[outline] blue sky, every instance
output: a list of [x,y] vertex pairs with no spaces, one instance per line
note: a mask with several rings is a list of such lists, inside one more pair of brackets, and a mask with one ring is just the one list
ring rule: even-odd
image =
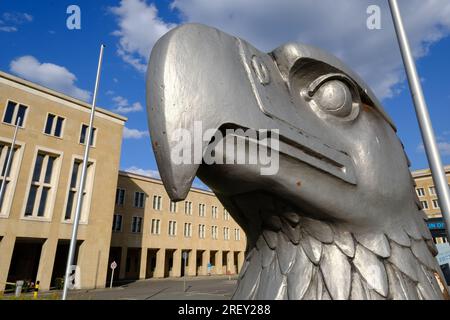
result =
[[[287,41],[297,41],[318,46],[335,54],[351,66],[374,90],[398,127],[398,133],[403,142],[414,169],[428,167],[408,87],[405,78],[386,1],[286,1],[189,0],[179,1],[111,0],[99,1],[1,0],[0,5],[0,69],[20,76],[89,101],[93,89],[100,43],[106,44],[98,105],[123,114],[128,118],[122,150],[121,168],[154,175],[157,169],[148,134],[145,106],[145,68],[152,45],[163,34],[176,25],[185,22],[200,22],[211,25],[248,40],[262,50],[269,51]],[[399,1],[412,46],[418,60],[417,64],[444,163],[450,165],[450,58],[450,5],[447,0],[425,1]],[[366,28],[367,6],[374,3],[381,7],[381,30],[370,30]],[[66,26],[67,6],[77,4],[81,10],[81,30],[69,30]]]

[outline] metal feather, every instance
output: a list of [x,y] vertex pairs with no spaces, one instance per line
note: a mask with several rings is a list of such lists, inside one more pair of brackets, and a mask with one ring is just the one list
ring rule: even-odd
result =
[[318,267],[313,267],[312,272],[311,280],[308,287],[306,292],[303,297],[303,300],[320,300],[322,299],[323,291],[326,290],[324,287],[322,276]]
[[289,299],[296,300],[304,299],[303,298],[307,290],[310,285],[313,273],[313,265],[306,255],[304,251],[301,246],[296,246],[296,253],[295,262],[291,270],[287,275],[288,295]]
[[304,230],[312,236],[323,243],[329,244],[333,242],[333,232],[330,226],[326,223],[318,220],[302,217],[300,221],[300,224]]
[[349,257],[353,258],[355,251],[355,244],[352,236],[350,232],[340,229],[342,228],[333,227],[334,235],[334,243],[338,246],[341,251]]
[[417,223],[413,220],[410,220],[412,221],[408,221],[404,226],[404,229],[407,234],[412,238],[416,240],[420,240],[422,239],[422,235],[418,227]]
[[409,247],[411,244],[409,236],[407,235],[405,231],[399,228],[393,228],[388,230],[387,230],[386,234],[390,240],[402,246]]
[[362,280],[359,274],[355,272],[353,272],[352,277],[351,291],[350,298],[352,300],[366,300],[369,298],[367,297],[365,289],[362,284]]
[[264,230],[263,232],[263,236],[267,244],[271,249],[275,249],[277,245],[278,239],[278,233],[270,230]]
[[367,249],[381,257],[386,258],[390,256],[390,248],[389,243],[385,235],[381,233],[356,233],[355,236],[356,240]]
[[261,257],[261,265],[263,269],[266,268],[271,264],[275,257],[275,250],[273,250],[266,245],[260,249]]
[[397,300],[407,300],[407,297],[405,292],[404,292],[397,275],[389,262],[385,261],[385,267],[389,285],[389,294],[388,298],[390,299]]
[[397,279],[398,279],[404,295],[405,295],[407,300],[418,300],[419,298],[417,287],[417,282],[412,281],[411,278],[403,273],[398,269],[395,266],[391,265],[392,269],[393,269]]
[[274,259],[268,268],[263,269],[261,275],[260,284],[256,295],[256,299],[261,300],[279,300],[287,298],[287,280],[286,276],[282,275],[280,270],[278,260]]
[[249,265],[245,274],[239,281],[237,288],[233,296],[233,299],[251,300],[254,299],[256,292],[257,292],[260,281],[261,272],[262,270],[260,262],[261,256],[260,251],[255,250],[251,257],[249,261]]
[[411,250],[414,255],[418,260],[431,269],[433,269],[437,268],[437,261],[432,255],[427,245],[426,244],[423,240],[412,240]]
[[279,231],[281,228],[281,221],[278,215],[272,215],[264,219],[263,224],[266,228],[271,230],[274,231]]
[[320,269],[323,275],[325,284],[333,300],[345,300],[349,297],[351,282],[351,266],[346,256],[340,251],[336,245],[323,245],[323,257],[320,263]]
[[282,217],[287,220],[292,226],[295,226],[299,224],[300,218],[298,214],[293,211],[286,211],[288,212],[283,212]]
[[424,266],[421,266],[421,272],[418,272],[419,276],[420,280],[421,279],[418,285],[419,290],[423,296],[427,299],[434,300],[442,300],[443,298],[440,287],[439,286],[434,275]]
[[280,232],[278,235],[278,246],[276,250],[276,255],[277,253],[278,260],[280,267],[281,273],[285,275],[289,272],[294,264],[297,253],[297,247],[291,242]]
[[418,262],[412,253],[410,249],[399,245],[393,242],[391,242],[392,255],[387,259],[401,271],[413,280],[413,281],[418,282],[417,266]]
[[301,239],[300,244],[304,250],[304,251],[308,257],[314,264],[318,264],[320,260],[322,251],[322,243],[317,240],[308,234],[307,234],[303,232],[302,235]]
[[291,241],[295,244],[298,244],[300,240],[300,231],[299,227],[292,227],[290,223],[286,220],[283,218],[281,219],[282,223],[281,228],[282,231],[289,239]]
[[369,287],[376,291],[382,296],[387,297],[388,291],[389,290],[388,281],[385,268],[383,262],[374,254],[361,245],[356,246],[355,256],[353,260],[353,264],[367,283]]

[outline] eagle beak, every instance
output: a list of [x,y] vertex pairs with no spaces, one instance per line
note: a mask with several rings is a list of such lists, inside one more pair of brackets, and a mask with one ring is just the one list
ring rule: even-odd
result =
[[[175,202],[186,198],[212,137],[219,130],[230,127],[259,130],[278,130],[280,141],[278,152],[330,174],[350,184],[357,184],[352,159],[345,151],[345,146],[339,140],[334,138],[334,132],[312,113],[307,101],[315,97],[293,97],[298,92],[314,95],[318,87],[330,79],[319,74],[311,73],[309,66],[313,63],[320,63],[312,58],[317,56],[327,62],[314,69],[320,71],[332,70],[333,79],[347,83],[352,88],[353,105],[359,105],[362,101],[377,106],[376,99],[357,77],[331,57],[313,48],[290,43],[269,54],[263,53],[244,41],[209,27],[198,24],[187,24],[171,30],[156,42],[152,51],[147,72],[146,96],[148,120],[153,149],[162,181],[170,198]],[[299,70],[308,74],[298,76]],[[334,73],[342,69],[343,73]]]
[[[200,25],[187,25],[174,29],[158,40],[152,51],[147,72],[147,112],[152,145],[162,181],[171,200],[178,201],[185,199],[190,189],[200,164],[203,153],[210,141],[202,141],[203,132],[196,129],[199,122],[203,129],[217,130],[220,125],[221,116],[217,113],[224,108],[221,108],[227,99],[223,96],[224,89],[218,82],[224,70],[212,60],[211,54],[200,54],[209,50],[218,51],[216,35],[206,34],[206,38],[199,37],[197,30],[207,28]],[[223,49],[222,55],[226,55],[228,50]],[[220,59],[220,53],[215,58]]]

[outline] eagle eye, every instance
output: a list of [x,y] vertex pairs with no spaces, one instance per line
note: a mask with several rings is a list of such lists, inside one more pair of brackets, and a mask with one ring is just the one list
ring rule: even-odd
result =
[[354,119],[358,113],[360,98],[355,85],[348,77],[343,74],[327,74],[319,77],[311,83],[308,87],[303,90],[302,95],[307,101],[309,101],[313,109],[317,109],[319,112],[339,118],[350,119]]

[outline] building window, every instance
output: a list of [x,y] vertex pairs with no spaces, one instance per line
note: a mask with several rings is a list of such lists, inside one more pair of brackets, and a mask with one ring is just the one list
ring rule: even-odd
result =
[[131,231],[134,233],[139,233],[141,232],[142,222],[142,217],[135,216],[133,217],[132,218],[132,226]]
[[200,217],[204,217],[205,215],[205,204],[199,204],[199,215]]
[[7,161],[10,153],[11,145],[2,143],[0,145],[0,166],[1,170],[0,175],[0,186],[5,179],[4,185],[4,189],[2,198],[0,200],[0,215],[8,215],[8,213],[12,199],[13,193],[13,185],[16,178],[19,166],[19,146],[16,145],[13,152],[11,156],[11,160],[10,167],[7,173],[6,172]]
[[161,210],[161,203],[162,197],[160,196],[154,195],[153,198],[153,209],[156,210]]
[[185,210],[184,210],[186,215],[192,215],[192,202],[188,201],[185,201]]
[[30,188],[25,210],[25,216],[42,217],[48,217],[49,213],[49,206],[54,188],[55,180],[55,175],[54,173],[58,156],[53,154],[50,154],[39,151],[36,158],[34,166]]
[[[15,125],[17,124],[21,127],[23,127],[24,121],[28,107],[21,104],[16,103],[12,101],[8,101],[5,111],[4,115],[3,122]],[[20,122],[18,123],[19,118]]]
[[[73,163],[72,172],[70,177],[69,194],[68,193],[66,208],[64,218],[66,221],[71,220],[74,216],[76,208],[76,202],[78,197],[78,193],[80,188],[82,167],[82,159],[75,159]],[[86,175],[85,188],[83,191],[83,197],[81,213],[81,221],[85,222],[87,220],[88,210],[90,203],[90,199],[92,187],[93,177],[93,162],[88,162],[87,170]]]
[[430,188],[429,186],[429,191],[430,195],[436,195],[436,191],[435,186],[431,186]]
[[200,224],[199,227],[199,237],[200,239],[204,239],[205,237],[205,226],[204,224]]
[[218,210],[217,206],[212,206],[212,217],[213,219],[217,219],[218,217],[218,213],[217,208]]
[[225,227],[223,228],[224,240],[229,240],[229,229],[228,227]]
[[160,233],[160,219],[152,219],[151,226],[151,234],[155,235],[159,235]]
[[429,209],[428,202],[426,201],[421,201],[421,206],[422,204],[423,209]]
[[240,230],[239,228],[235,228],[235,239],[236,241],[240,241],[241,240],[240,235]]
[[211,229],[212,239],[214,240],[218,239],[217,235],[217,231],[218,227],[216,226],[212,226]]
[[190,223],[185,223],[184,226],[184,236],[186,237],[190,237],[188,238],[192,237],[192,224]]
[[54,115],[49,113],[47,116],[46,124],[45,125],[44,132],[49,135],[52,135],[58,137],[62,137],[63,126],[64,122],[65,119],[62,117]]
[[113,221],[112,231],[116,232],[120,232],[122,229],[122,215],[116,214],[114,214]]
[[425,193],[424,188],[417,188],[416,191],[418,196],[425,196]]
[[433,209],[437,209],[441,208],[439,206],[438,200],[437,199],[433,199],[432,202]]
[[448,241],[446,237],[435,237],[434,240],[435,243],[438,244],[447,243]]
[[134,197],[134,207],[139,208],[144,208],[145,204],[145,193],[141,192],[135,192]]
[[[88,130],[89,126],[85,124],[82,124],[80,136],[80,140],[78,141],[82,144],[85,144],[87,137]],[[94,126],[92,129],[92,133],[91,138],[90,145],[93,146],[96,140],[96,134],[97,130]]]
[[169,228],[168,232],[169,236],[176,236],[176,221],[171,220],[170,222],[169,220]]
[[229,220],[230,218],[229,212],[224,208],[224,220]]
[[177,203],[173,201],[170,200],[170,212],[174,213],[177,212]]
[[117,188],[116,193],[116,195],[115,204],[121,206],[125,205],[124,204],[125,194],[125,189]]

